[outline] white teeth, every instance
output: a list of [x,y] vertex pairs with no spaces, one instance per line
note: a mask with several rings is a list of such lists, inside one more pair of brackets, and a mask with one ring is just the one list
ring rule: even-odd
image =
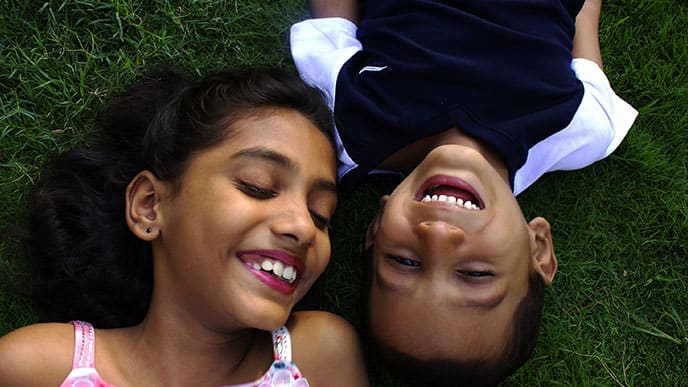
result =
[[284,264],[280,263],[282,262],[276,261],[278,262],[274,262],[272,270],[274,274],[281,277],[284,269]]
[[292,283],[296,280],[297,274],[295,268],[292,266],[287,266],[284,271],[282,275],[282,277],[290,283]]
[[469,200],[464,202],[461,198],[457,198],[453,196],[441,195],[426,195],[420,200],[423,202],[429,202],[433,201],[444,202],[452,203],[467,209],[474,210],[480,210],[479,205],[474,204]]
[[478,210],[480,208],[475,204],[474,204],[470,201],[466,201],[463,205],[465,208],[474,210]]
[[288,280],[291,280],[294,275],[295,273],[293,266],[286,266],[282,274],[282,277]]
[[297,276],[297,272],[294,266],[290,265],[286,265],[279,261],[274,261],[267,259],[260,263],[255,262],[250,264],[253,269],[258,270],[262,270],[268,272],[272,272],[275,276],[280,277],[287,281],[287,282],[292,283],[296,280]]

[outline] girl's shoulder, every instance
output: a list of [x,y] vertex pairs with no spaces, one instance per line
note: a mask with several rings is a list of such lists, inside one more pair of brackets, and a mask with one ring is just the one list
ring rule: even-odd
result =
[[55,386],[60,384],[69,372],[71,368],[74,349],[74,329],[71,324],[61,323],[42,323],[27,326],[11,332],[0,338],[0,385],[25,386]]
[[342,317],[333,313],[322,311],[300,311],[292,313],[287,324],[288,328],[293,341],[297,342],[301,340],[316,340],[325,344],[344,344],[353,340],[358,342],[358,336],[352,324]]
[[358,334],[352,325],[345,319],[335,314],[322,311],[302,311],[293,313],[287,324],[291,337],[293,353],[292,358],[311,385],[346,386],[368,386],[368,380]]

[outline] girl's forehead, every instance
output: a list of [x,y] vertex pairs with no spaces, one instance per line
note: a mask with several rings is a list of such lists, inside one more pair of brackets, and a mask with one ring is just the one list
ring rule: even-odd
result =
[[335,182],[335,162],[334,149],[326,135],[302,114],[295,110],[271,108],[244,117],[233,122],[224,138],[220,143],[213,147],[195,154],[193,158],[199,162],[209,163],[213,162],[226,163],[239,160],[269,161],[274,165],[284,169],[320,175]]

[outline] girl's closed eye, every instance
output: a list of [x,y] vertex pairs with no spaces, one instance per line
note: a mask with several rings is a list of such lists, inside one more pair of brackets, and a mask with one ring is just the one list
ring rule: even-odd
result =
[[269,188],[265,188],[255,184],[244,181],[244,180],[237,179],[233,182],[237,187],[240,190],[249,196],[259,200],[263,200],[272,198],[277,196],[278,193],[274,190]]
[[313,210],[309,210],[311,217],[313,220],[314,224],[318,229],[323,230],[331,230],[331,225],[330,220],[328,217],[324,216]]

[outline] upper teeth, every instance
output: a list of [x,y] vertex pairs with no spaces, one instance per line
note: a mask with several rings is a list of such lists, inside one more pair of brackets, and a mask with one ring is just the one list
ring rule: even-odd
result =
[[252,263],[252,267],[256,270],[263,270],[269,272],[271,272],[275,275],[284,279],[290,283],[294,282],[297,276],[297,272],[294,266],[290,265],[286,265],[280,261],[273,261],[269,259],[265,259],[260,263],[256,262]]
[[423,197],[422,202],[426,202],[437,201],[442,202],[455,203],[457,206],[461,206],[467,209],[474,210],[480,210],[479,205],[474,204],[469,200],[464,202],[461,198],[457,198],[453,196],[441,195],[431,195],[427,194]]

